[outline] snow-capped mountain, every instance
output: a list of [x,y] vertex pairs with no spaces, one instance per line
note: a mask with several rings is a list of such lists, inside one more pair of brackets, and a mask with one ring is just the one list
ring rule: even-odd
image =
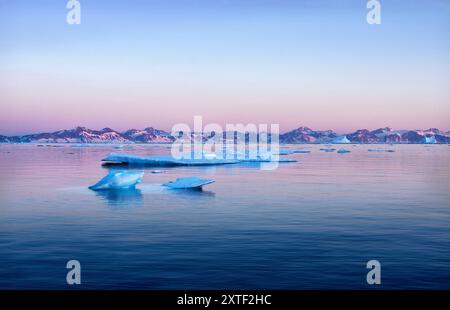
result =
[[280,142],[283,143],[326,143],[330,142],[338,136],[336,133],[331,130],[321,131],[315,131],[307,127],[300,127],[296,129],[286,133],[280,135]]
[[306,127],[300,127],[296,129],[281,135],[280,136],[280,142],[283,143],[450,143],[450,134],[447,132],[443,132],[436,128],[432,128],[425,130],[393,130],[389,127],[381,128],[372,131],[365,129],[360,129],[353,132],[342,135],[338,135],[331,130],[323,131],[316,131]]
[[131,129],[123,133],[123,136],[132,141],[139,143],[170,143],[176,139],[169,134],[169,133],[162,130],[155,129],[151,127],[148,127],[143,130]]
[[99,131],[90,129],[83,127],[77,127],[69,130],[63,130],[50,133],[41,133],[22,136],[10,137],[13,142],[26,142],[49,143],[128,143],[132,142],[121,134],[109,128],[105,128]]
[[7,136],[0,135],[0,143],[6,143],[11,142]]
[[[359,129],[354,132],[340,135],[331,130],[313,130],[307,127],[301,127],[280,135],[279,139],[280,143],[335,143],[339,144],[344,143],[450,143],[450,132],[443,132],[436,128],[432,128],[425,130],[393,130],[389,127],[381,128],[372,131],[365,129]],[[62,130],[50,133],[42,133],[19,136],[9,136],[0,135],[0,143],[124,143],[172,143],[176,139],[170,133],[150,127],[141,130],[137,129],[131,129],[124,132],[119,132],[110,128],[106,128],[99,130],[93,130],[83,127],[75,127],[77,128],[66,130]],[[204,142],[210,138],[200,133],[192,133],[190,139],[199,139]],[[236,136],[227,134],[227,139],[232,139],[236,140]],[[248,141],[248,134],[246,138]]]

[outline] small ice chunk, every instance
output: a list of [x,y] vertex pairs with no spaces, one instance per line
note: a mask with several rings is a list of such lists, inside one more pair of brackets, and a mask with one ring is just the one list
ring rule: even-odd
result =
[[285,158],[279,158],[273,157],[263,158],[258,156],[257,158],[251,159],[246,159],[241,161],[244,163],[277,163],[275,162],[282,163],[288,163],[297,162],[297,160]]
[[369,152],[395,152],[394,150],[388,149],[368,149]]
[[278,151],[278,155],[288,155],[300,153],[309,153],[312,151],[308,150],[294,149],[281,149]]
[[312,151],[308,150],[298,150],[294,151],[294,153],[309,153]]
[[343,148],[340,148],[337,152],[337,153],[342,154],[348,153],[352,151],[347,150]]
[[173,189],[200,189],[205,185],[215,182],[214,180],[202,179],[201,179],[197,177],[185,177],[183,178],[179,178],[175,180],[177,181],[171,181],[167,183],[164,183],[163,186],[169,187]]
[[331,148],[321,148],[320,151],[329,152],[333,152],[337,149]]
[[145,172],[118,171],[110,171],[108,175],[107,175],[94,185],[89,187],[92,190],[108,190],[123,189],[127,189],[134,188],[137,184],[141,182]]

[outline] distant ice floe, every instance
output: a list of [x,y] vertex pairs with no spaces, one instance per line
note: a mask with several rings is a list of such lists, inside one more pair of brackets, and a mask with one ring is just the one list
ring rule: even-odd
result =
[[162,185],[173,189],[202,189],[202,186],[216,182],[213,180],[203,179],[196,177],[186,177],[184,178],[179,178],[175,180],[177,181],[173,181],[166,183]]
[[92,190],[109,190],[126,189],[130,189],[135,188],[136,184],[140,183],[144,175],[144,172],[119,171],[111,171],[111,172],[94,185],[89,187]]
[[395,150],[387,149],[368,149],[369,152],[395,152]]
[[348,136],[339,136],[337,137],[333,140],[334,145],[335,144],[348,144],[352,142],[346,137]]
[[352,151],[347,150],[343,148],[341,148],[336,152],[340,154],[350,153]]
[[277,152],[279,153],[274,155],[288,155],[300,153],[309,153],[312,151],[308,150],[304,150],[298,149],[299,150],[293,149],[295,150],[287,149],[281,149]]
[[239,162],[246,163],[270,163],[274,162],[283,163],[288,163],[297,162],[297,160],[285,158],[280,158],[276,159],[271,157],[266,158],[260,157],[256,157],[258,158],[250,159],[244,159]]
[[183,166],[191,166],[214,165],[220,165],[238,163],[240,160],[222,159],[176,159],[169,155],[153,156],[141,156],[125,154],[110,154],[102,160],[106,162],[119,163],[131,165],[144,166],[156,166],[160,167]]
[[73,148],[86,148],[90,146],[89,144],[79,143],[80,144],[74,144],[70,146]]
[[115,164],[125,164],[139,166],[171,167],[174,166],[198,166],[221,165],[251,162],[249,163],[259,163],[278,162],[283,163],[292,162],[296,162],[296,160],[275,157],[270,155],[265,157],[263,156],[257,156],[254,158],[234,159],[222,159],[207,155],[210,159],[204,158],[180,159],[176,159],[169,155],[155,156],[141,156],[126,154],[110,154],[102,160],[108,165]]
[[337,149],[333,148],[321,148],[320,151],[329,152],[333,152]]

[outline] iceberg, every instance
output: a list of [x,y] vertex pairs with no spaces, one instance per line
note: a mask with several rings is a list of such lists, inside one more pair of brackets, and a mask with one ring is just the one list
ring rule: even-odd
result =
[[240,161],[243,163],[276,163],[276,162],[280,163],[284,163],[297,162],[297,160],[285,158],[273,158],[271,157],[265,158],[258,156],[257,158],[251,159],[244,159]]
[[348,136],[340,136],[336,137],[333,141],[333,143],[338,144],[348,144],[352,142],[346,137]]
[[266,156],[256,156],[256,158],[251,158],[245,157],[242,159],[226,159],[214,158],[204,159],[202,158],[198,159],[194,158],[190,159],[176,159],[169,155],[155,156],[141,156],[125,154],[110,154],[101,161],[105,161],[105,165],[124,164],[134,166],[172,167],[175,166],[201,166],[220,165],[242,163],[250,162],[251,163],[257,163],[278,162],[280,163],[293,162],[297,160],[273,157],[272,155]]
[[171,181],[167,183],[161,184],[164,186],[174,189],[202,189],[202,186],[216,182],[214,180],[202,179],[201,179],[197,177],[185,177],[183,178],[177,178],[176,181]]
[[343,148],[341,148],[336,152],[340,154],[350,153],[352,151],[347,150]]
[[331,148],[321,148],[320,151],[329,152],[333,152],[337,149]]
[[428,144],[436,144],[437,142],[435,136],[428,136],[430,137],[425,136],[425,143]]
[[93,185],[88,188],[95,191],[100,190],[109,190],[126,189],[130,189],[135,188],[136,184],[140,183],[144,175],[144,172],[117,171],[110,171],[107,175],[94,185]]
[[309,153],[312,151],[308,150],[297,150],[293,153]]
[[110,154],[101,161],[104,161],[108,164],[123,164],[139,166],[155,166],[160,167],[183,166],[194,166],[213,165],[217,165],[232,164],[240,162],[239,160],[225,159],[176,159],[169,155],[155,156],[141,156],[125,154]]
[[386,149],[368,149],[369,152],[395,152],[394,150]]
[[308,150],[296,150],[284,149],[280,149],[277,155],[288,155],[300,153],[309,153],[312,151]]

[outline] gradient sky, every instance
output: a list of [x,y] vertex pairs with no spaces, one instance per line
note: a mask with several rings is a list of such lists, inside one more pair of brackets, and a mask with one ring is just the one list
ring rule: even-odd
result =
[[445,0],[382,0],[382,25],[366,24],[366,0],[335,1],[243,0],[80,0],[82,7],[82,24],[75,26],[66,24],[66,0],[0,0],[0,133],[9,135],[65,129],[80,125],[95,129],[109,127],[119,130],[152,126],[168,130],[176,123],[192,123],[193,115],[202,115],[205,123],[279,123],[283,132],[303,125],[316,129],[333,129],[341,133],[361,128],[372,129],[387,126],[411,129],[435,127],[450,131],[450,2]]

